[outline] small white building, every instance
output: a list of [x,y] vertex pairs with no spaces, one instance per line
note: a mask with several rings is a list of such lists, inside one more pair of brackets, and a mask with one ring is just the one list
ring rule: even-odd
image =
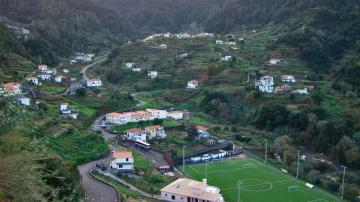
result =
[[269,61],[270,65],[276,65],[281,63],[281,59],[277,58],[274,58],[270,59],[270,63]]
[[145,133],[147,134],[147,138],[150,139],[161,139],[166,137],[165,129],[161,126],[159,125],[155,125],[151,126],[145,127]]
[[180,111],[171,111],[173,112],[168,112],[167,115],[167,117],[175,120],[179,120],[183,119],[184,115],[184,112]]
[[225,57],[221,58],[221,61],[228,62],[232,60],[232,56],[223,56]]
[[40,72],[42,73],[38,74],[38,78],[39,78],[44,81],[49,80],[50,80],[52,76],[53,75],[45,72]]
[[274,89],[274,82],[273,77],[269,76],[265,76],[263,77],[262,77],[258,80],[255,82],[255,86],[257,86],[260,91],[261,92],[272,93]]
[[119,152],[114,152],[113,155],[113,159],[110,164],[110,168],[121,172],[133,172],[134,170],[134,159],[133,155],[131,151],[123,151]]
[[69,72],[69,70],[67,69],[63,69],[63,72],[66,74],[70,73]]
[[38,70],[41,72],[46,71],[48,68],[48,66],[44,64],[40,64],[39,66],[38,64]]
[[231,41],[229,42],[225,42],[225,44],[231,46],[235,46],[236,44],[236,42]]
[[188,89],[197,89],[199,86],[199,82],[196,80],[190,80],[192,81],[188,81],[187,86]]
[[208,185],[206,178],[201,182],[185,178],[179,178],[165,187],[161,189],[161,200],[169,202],[224,202],[224,199],[220,193],[220,189],[216,187]]
[[158,72],[156,71],[150,71],[148,74],[148,76],[152,79],[156,78],[158,76]]
[[39,85],[39,83],[38,78],[34,77],[29,77],[31,78],[27,78],[27,81],[35,85]]
[[128,68],[128,69],[132,68],[137,64],[133,63],[131,63],[129,62],[125,64],[126,68]]
[[130,129],[125,132],[125,138],[128,140],[135,141],[139,140],[145,142],[146,142],[146,134],[144,130],[137,128],[132,128],[134,129]]
[[141,72],[142,70],[143,69],[139,67],[136,67],[132,68],[132,71],[135,72]]
[[87,87],[98,87],[102,86],[102,81],[99,79],[93,78],[88,80],[87,81]]
[[169,32],[165,33],[164,34],[164,38],[170,38],[171,37],[171,33]]
[[281,78],[283,82],[293,83],[297,82],[296,81],[293,75],[282,75],[282,77]]
[[306,88],[302,89],[294,90],[291,92],[295,94],[308,95],[309,93],[307,88]]
[[165,44],[161,44],[160,46],[159,44],[159,49],[165,50],[166,48],[167,50],[167,45]]
[[190,55],[186,52],[181,53],[178,57],[181,58],[185,58],[189,56]]
[[30,104],[30,98],[24,97],[19,98],[17,99],[17,103],[19,103],[21,105],[26,106],[30,106],[31,102]]
[[60,83],[62,82],[65,77],[63,76],[56,76],[55,78],[55,82]]
[[68,110],[69,104],[67,103],[61,103],[60,106],[60,110],[61,112],[66,111]]
[[224,45],[224,41],[222,40],[216,40],[215,44],[218,45]]
[[195,139],[199,140],[200,139],[209,137],[209,135],[208,128],[207,128],[203,126],[195,126],[195,128],[198,134],[198,137]]

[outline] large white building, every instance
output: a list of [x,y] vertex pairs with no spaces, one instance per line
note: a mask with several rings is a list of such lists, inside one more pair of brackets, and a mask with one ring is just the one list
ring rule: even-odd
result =
[[220,193],[220,189],[216,187],[208,185],[206,178],[201,182],[185,178],[180,178],[161,189],[161,198],[163,201],[174,202],[224,202],[224,199]]
[[121,172],[133,172],[134,168],[134,158],[132,152],[128,151],[123,151],[119,152],[114,152],[113,155],[113,159],[110,164],[110,168]]
[[296,81],[293,75],[282,75],[281,79],[282,79],[283,82],[295,83]]
[[168,112],[167,114],[167,118],[173,119],[175,120],[179,120],[183,119],[184,115],[184,112],[182,111],[171,111],[173,112]]
[[266,76],[262,77],[258,80],[255,82],[255,86],[260,90],[260,92],[272,93],[274,89],[274,82],[273,77],[269,76]]
[[190,80],[192,81],[188,81],[187,86],[188,89],[197,89],[199,85],[199,82],[196,80]]
[[146,111],[123,112],[114,112],[106,114],[106,119],[108,123],[117,124],[126,124],[130,122],[149,121],[156,119],[164,119],[168,117],[168,112],[165,110],[150,109],[146,109]]

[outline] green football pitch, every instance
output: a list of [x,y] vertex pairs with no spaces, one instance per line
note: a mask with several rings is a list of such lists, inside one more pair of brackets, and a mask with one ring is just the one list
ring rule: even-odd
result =
[[[243,160],[226,160],[222,162],[220,161],[212,163],[210,162],[207,164],[208,184],[215,186],[221,189],[221,193],[227,202],[237,202],[238,196],[238,189],[237,184],[240,179],[240,196],[241,202],[338,202],[342,200],[324,191],[314,187],[313,189],[306,187],[304,182],[296,179],[280,171],[254,159],[245,159]],[[206,176],[206,164],[194,164],[190,165],[186,165],[185,170],[186,174],[193,179],[201,181]]]

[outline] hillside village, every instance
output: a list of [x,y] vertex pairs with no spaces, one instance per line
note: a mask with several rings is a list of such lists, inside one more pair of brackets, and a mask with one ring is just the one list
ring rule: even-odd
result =
[[[253,32],[222,35],[210,33],[162,33],[154,34],[119,47],[122,53],[101,63],[95,54],[77,53],[62,66],[52,68],[45,64],[39,64],[36,70],[22,81],[15,81],[2,84],[0,94],[34,111],[39,110],[42,104],[46,103],[54,108],[52,114],[66,120],[68,124],[77,124],[97,118],[100,122],[92,124],[92,129],[103,135],[108,143],[112,145],[108,151],[111,158],[96,164],[93,175],[107,183],[117,183],[121,189],[126,189],[130,198],[137,200],[149,198],[158,201],[209,201],[214,202],[235,201],[235,192],[229,193],[223,183],[213,187],[214,180],[208,177],[208,163],[217,165],[234,159],[243,162],[252,154],[253,150],[265,150],[265,164],[268,153],[268,146],[263,143],[264,137],[268,138],[260,128],[253,127],[244,119],[232,120],[232,112],[226,111],[225,105],[231,102],[227,95],[233,93],[242,93],[241,102],[245,102],[251,109],[245,113],[242,108],[237,116],[255,116],[252,104],[267,103],[283,103],[285,110],[299,110],[317,93],[319,88],[324,88],[323,83],[309,80],[307,73],[302,72],[304,64],[293,55],[280,56],[264,49],[264,43],[268,41],[261,33]],[[271,151],[273,158],[270,164],[276,168],[281,168],[281,177],[293,174],[295,164],[287,164],[287,158],[280,149]],[[317,193],[312,182],[307,182],[308,178],[303,177],[301,182],[296,182],[295,189],[309,189],[317,197],[327,197]],[[193,164],[206,165],[206,175],[198,174],[204,170],[187,171]],[[302,163],[316,155],[302,150]],[[261,167],[252,162],[238,165],[243,169]],[[122,106],[117,105],[124,100],[129,100],[129,104]],[[265,119],[265,127],[269,126],[271,121]],[[262,153],[256,156],[262,160],[264,157]],[[334,176],[334,182],[340,183],[339,179]],[[237,190],[237,185],[233,184],[232,190]],[[251,197],[250,190],[246,197]],[[315,160],[325,162],[322,158]],[[331,170],[325,174],[331,175]]]

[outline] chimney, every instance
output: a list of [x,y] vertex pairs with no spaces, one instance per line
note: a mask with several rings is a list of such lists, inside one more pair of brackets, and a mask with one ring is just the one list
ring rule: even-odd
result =
[[202,182],[204,185],[207,185],[207,179],[203,179]]

